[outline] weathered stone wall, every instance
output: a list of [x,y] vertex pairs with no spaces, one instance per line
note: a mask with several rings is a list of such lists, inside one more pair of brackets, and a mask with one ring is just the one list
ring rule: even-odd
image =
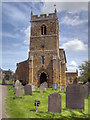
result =
[[[42,45],[44,45],[44,50],[56,50],[57,46],[57,44],[56,40],[57,42],[56,35],[49,36],[45,35],[44,35],[40,37],[31,37],[30,40],[30,50],[34,51],[41,50],[42,50]],[[52,46],[53,46],[53,47],[52,48]]]
[[28,60],[24,61],[20,63],[17,63],[17,68],[15,74],[15,76],[16,80],[20,80],[22,83],[23,84],[29,83],[28,82]]
[[[45,72],[47,74],[48,78],[48,86],[50,87],[53,83],[53,79],[56,75],[57,78],[58,74],[57,76],[58,72],[57,73],[58,69],[58,66],[57,68],[58,64],[56,62],[57,67],[56,65],[54,69],[53,66],[54,68],[53,63],[53,55],[57,56],[56,55],[56,52],[54,51],[49,52],[51,51],[38,51],[36,52],[34,51],[29,53],[31,54],[29,55],[33,56],[33,72],[34,70],[33,75],[33,82],[37,83],[36,84],[36,86],[40,86],[40,77],[39,77],[42,72]],[[44,56],[44,64],[42,64],[42,56]],[[56,67],[57,70],[56,71],[54,70]],[[31,74],[31,73],[32,72],[28,73]],[[55,81],[57,80],[56,78]],[[55,76],[54,74],[55,72]]]

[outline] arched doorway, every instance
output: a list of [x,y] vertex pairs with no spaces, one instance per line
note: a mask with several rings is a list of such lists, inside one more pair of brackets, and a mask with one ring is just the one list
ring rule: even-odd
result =
[[43,72],[42,74],[41,72],[40,79],[40,84],[44,83],[42,82],[47,82],[47,75]]

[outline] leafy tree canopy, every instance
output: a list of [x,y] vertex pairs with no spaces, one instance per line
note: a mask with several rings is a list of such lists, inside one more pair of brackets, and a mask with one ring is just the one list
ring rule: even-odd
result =
[[85,61],[84,64],[83,62],[81,66],[79,66],[80,71],[80,75],[79,80],[83,82],[84,83],[88,82],[86,81],[90,82],[90,61]]

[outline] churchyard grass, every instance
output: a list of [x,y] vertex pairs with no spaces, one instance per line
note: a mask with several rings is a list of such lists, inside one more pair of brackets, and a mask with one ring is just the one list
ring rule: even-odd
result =
[[[15,96],[14,91],[12,85],[9,85],[7,86],[8,90],[7,88],[7,93],[5,105],[6,111],[7,116],[11,118],[44,118],[48,119],[55,118],[59,118],[63,119],[62,118],[66,120],[71,119],[73,120],[77,118],[78,119],[82,118],[89,119],[88,112],[88,99],[85,99],[85,109],[83,110],[74,110],[68,109],[64,106],[66,106],[65,101],[66,103],[65,99],[66,101],[65,97],[66,99],[66,93],[63,93],[59,92],[59,89],[55,90],[52,90],[52,88],[49,88],[43,92],[39,92],[39,89],[38,89],[34,92],[32,92],[32,95],[27,95],[23,94],[22,99]],[[49,95],[54,92],[57,92],[61,94],[62,99],[61,104],[62,102],[62,108],[61,113],[54,113],[48,112],[48,95]],[[40,106],[38,106],[37,111],[36,113],[35,110],[35,100],[39,100],[40,102]],[[24,93],[24,86],[23,88],[23,93]],[[90,95],[89,98],[90,100]]]

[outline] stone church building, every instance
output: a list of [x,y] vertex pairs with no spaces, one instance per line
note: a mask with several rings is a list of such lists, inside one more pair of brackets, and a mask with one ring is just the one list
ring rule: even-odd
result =
[[35,86],[38,87],[39,87],[41,83],[46,82],[48,83],[48,87],[52,87],[52,85],[55,81],[56,82],[58,83],[58,87],[60,87],[60,85],[62,85],[66,86],[66,72],[65,74],[66,68],[66,57],[64,49],[60,49],[59,46],[59,22],[57,17],[57,13],[56,8],[54,12],[55,13],[50,13],[49,15],[43,14],[39,15],[41,16],[35,15],[34,16],[31,10],[31,29],[30,44],[30,48],[28,58],[27,60],[19,63],[17,63],[17,67],[15,75],[16,80],[20,80],[21,81],[23,85],[30,83],[35,83]]

